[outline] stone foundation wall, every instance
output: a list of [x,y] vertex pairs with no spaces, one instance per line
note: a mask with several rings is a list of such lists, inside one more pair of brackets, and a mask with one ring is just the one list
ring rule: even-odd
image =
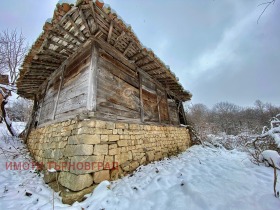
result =
[[45,180],[47,182],[54,181],[54,177],[58,177],[58,182],[63,186],[73,191],[80,191],[104,180],[114,180],[136,169],[138,166],[173,155],[175,155],[187,149],[190,144],[190,138],[188,130],[184,127],[168,126],[133,124],[95,120],[85,120],[81,121],[70,120],[31,130],[27,143],[29,148],[36,161],[43,163],[46,168],[55,168],[60,171],[58,175],[52,176],[46,173]]

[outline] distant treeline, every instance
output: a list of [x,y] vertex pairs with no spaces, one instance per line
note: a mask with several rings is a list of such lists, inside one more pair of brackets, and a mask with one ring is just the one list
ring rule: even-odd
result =
[[270,119],[280,113],[280,107],[273,105],[269,103],[264,103],[259,100],[257,100],[252,107],[241,107],[232,103],[226,102],[222,102],[215,104],[212,108],[208,108],[205,104],[197,104],[189,105],[185,107],[187,119],[189,124],[191,124],[202,137],[208,134],[216,134],[222,132],[226,133],[227,135],[250,134],[261,134],[262,128],[270,123]]

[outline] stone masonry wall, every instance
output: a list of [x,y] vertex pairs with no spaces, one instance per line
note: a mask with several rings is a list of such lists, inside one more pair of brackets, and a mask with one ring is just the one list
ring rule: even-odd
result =
[[[190,144],[190,138],[188,130],[184,127],[153,125],[133,124],[95,120],[85,120],[81,121],[71,120],[66,121],[31,130],[27,143],[29,148],[36,161],[43,163],[46,168],[55,168],[59,171],[58,178],[58,182],[63,186],[73,191],[80,191],[104,180],[114,180],[136,169],[138,166],[173,155],[175,155],[187,149]],[[52,182],[51,178],[46,178],[45,182]]]

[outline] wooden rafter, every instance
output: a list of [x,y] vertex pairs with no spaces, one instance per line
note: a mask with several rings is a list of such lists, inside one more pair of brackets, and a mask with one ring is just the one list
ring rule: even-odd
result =
[[144,68],[152,64],[154,64],[154,60],[150,61],[147,63],[140,66],[138,67],[143,68]]
[[67,47],[67,44],[66,46],[60,43],[56,42],[55,42],[50,39],[49,41],[48,39],[48,44],[50,45],[51,44],[55,46],[59,47],[60,50],[58,51],[65,50],[67,54],[71,54],[75,51]]
[[67,17],[67,18],[70,22],[71,24],[75,29],[83,38],[85,41],[86,39],[86,37],[85,36],[79,28],[77,24],[75,22],[69,14]]
[[69,56],[55,51],[53,50],[47,49],[43,51],[47,54],[51,54],[59,58],[66,58]]
[[127,46],[123,53],[123,55],[127,55],[126,54],[133,44],[133,41],[130,41],[130,42]]
[[83,43],[83,41],[78,38],[70,32],[62,27],[61,25],[56,26],[60,29],[59,30],[63,31],[64,33],[68,35],[72,38],[77,42],[79,43]]
[[37,61],[33,61],[32,60],[31,65],[35,64],[33,65],[42,65],[54,67],[56,68],[60,66],[60,64],[53,63],[51,62]]
[[135,58],[136,58],[141,55],[142,55],[143,50],[139,50],[139,51],[129,58],[129,60],[133,60],[134,62]]
[[143,57],[138,59],[138,60],[135,61],[136,64],[139,68],[139,65],[137,63],[141,62],[150,57],[147,55],[146,55],[144,56]]
[[79,9],[79,14],[82,21],[85,27],[89,34],[93,34],[92,33],[90,29],[87,21],[84,14],[82,9]]
[[110,22],[110,23],[108,35],[107,40],[108,44],[110,42],[112,34],[114,23],[113,25],[113,21]]
[[116,38],[114,45],[115,48],[116,46],[122,37],[123,38],[125,36],[125,32],[123,30],[120,35]]

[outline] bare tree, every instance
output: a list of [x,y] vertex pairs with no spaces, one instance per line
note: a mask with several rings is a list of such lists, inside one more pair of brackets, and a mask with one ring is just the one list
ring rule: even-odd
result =
[[1,103],[1,109],[4,121],[8,129],[12,136],[14,136],[17,134],[13,128],[12,123],[9,118],[6,111],[5,106],[8,102],[8,99],[12,92],[15,92],[16,88],[15,84],[18,77],[19,73],[18,69],[23,61],[25,55],[28,49],[23,36],[21,32],[20,33],[16,30],[8,31],[10,30],[6,30],[0,33],[0,73],[4,73],[9,75],[9,84],[7,85],[0,84],[0,92],[3,96],[3,100]]

